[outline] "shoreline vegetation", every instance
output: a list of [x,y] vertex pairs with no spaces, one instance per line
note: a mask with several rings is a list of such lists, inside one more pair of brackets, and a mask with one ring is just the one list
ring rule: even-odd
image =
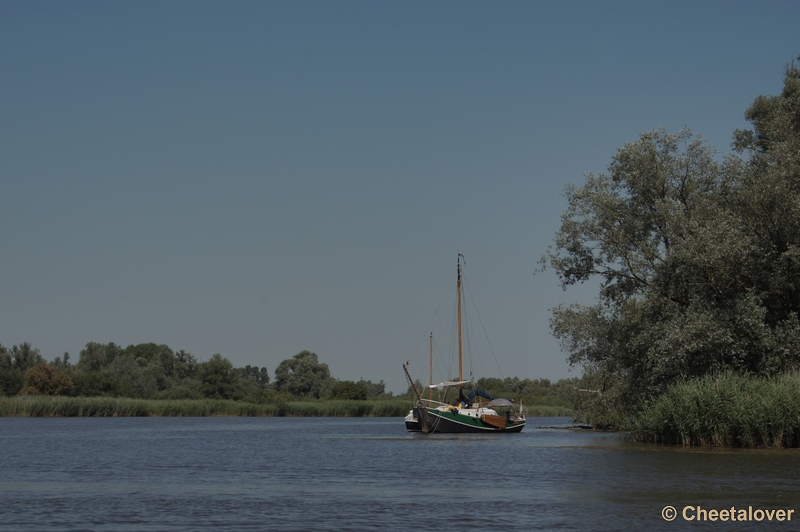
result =
[[[50,362],[45,361],[37,349],[26,343],[8,348],[0,345],[0,416],[56,417],[174,416],[404,417],[412,407],[415,394],[413,387],[398,395],[386,391],[384,381],[374,382],[362,378],[357,382],[333,378],[327,364],[320,361],[316,353],[303,351],[279,363],[272,381],[266,367],[234,367],[231,361],[217,353],[203,363],[184,350],[174,351],[169,346],[147,343],[126,346],[89,342],[79,354],[78,362],[73,364],[68,353]],[[510,378],[479,378],[474,385],[496,396],[521,402],[530,416],[570,416],[572,411],[564,393],[568,386],[566,379],[553,384],[547,379]],[[414,385],[419,391],[424,386],[417,380]]]
[[553,270],[564,289],[590,281],[599,287],[594,304],[563,303],[552,310],[551,329],[572,365],[583,369],[568,398],[577,419],[598,428],[627,431],[638,441],[689,446],[800,447],[800,209],[800,56],[786,65],[779,93],[757,96],[744,115],[750,127],[732,131],[731,152],[723,155],[687,127],[675,134],[659,127],[618,148],[604,173],[587,173],[582,184],[569,184],[563,193],[568,203],[552,246],[542,255],[539,271]]
[[641,410],[629,430],[637,441],[688,446],[766,447],[800,447],[800,373],[778,375],[770,378],[741,376],[728,372],[715,378],[710,376],[672,385],[667,391]]
[[[77,397],[30,395],[26,396],[0,397],[0,417],[196,417],[219,416],[270,417],[404,417],[412,405],[407,399],[303,401],[290,401],[267,404],[260,404],[241,401],[213,399],[179,399],[175,400],[139,399],[120,397]],[[529,416],[569,416],[573,413],[569,408],[561,406],[533,405],[524,409]]]

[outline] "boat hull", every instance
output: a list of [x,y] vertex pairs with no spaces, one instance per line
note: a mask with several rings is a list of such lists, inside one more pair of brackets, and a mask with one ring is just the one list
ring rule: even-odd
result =
[[405,418],[405,422],[406,428],[408,432],[422,432],[422,425],[420,419],[420,408],[414,407]]
[[506,427],[502,428],[486,423],[477,417],[464,415],[452,410],[444,411],[436,409],[428,408],[428,413],[429,433],[516,433],[521,432],[525,425],[525,420],[515,420],[507,422]]
[[407,421],[405,422],[406,428],[408,432],[421,432],[421,427],[419,421],[414,420],[416,421]]

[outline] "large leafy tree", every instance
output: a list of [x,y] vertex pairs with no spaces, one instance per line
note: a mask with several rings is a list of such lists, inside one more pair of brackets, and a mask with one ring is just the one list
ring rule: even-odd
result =
[[758,252],[753,258],[753,288],[762,294],[767,311],[766,322],[772,327],[800,312],[800,247],[800,143],[800,70],[795,63],[787,66],[782,93],[776,96],[759,96],[744,115],[753,126],[752,130],[737,130],[734,135],[734,149],[748,157],[741,180],[736,208]]
[[645,133],[637,141],[624,145],[613,158],[607,173],[588,175],[584,185],[567,187],[568,206],[554,245],[543,258],[543,263],[555,269],[564,287],[592,279],[600,280],[597,305],[562,305],[554,310],[551,326],[573,364],[583,365],[592,392],[610,410],[623,410],[660,391],[676,380],[726,370],[748,373],[771,374],[797,367],[800,360],[800,164],[800,76],[794,64],[787,67],[782,95],[758,98],[746,114],[755,130],[735,132],[734,148],[750,157],[730,157],[720,160],[709,146],[686,130],[674,135],[662,130]]
[[238,372],[234,369],[232,364],[227,358],[223,357],[219,354],[215,354],[207,361],[198,365],[197,375],[201,383],[200,390],[205,397],[216,399],[241,399],[244,395],[244,391],[239,381]]
[[319,361],[316,353],[305,350],[297,354],[293,358],[282,361],[275,370],[275,386],[276,390],[289,393],[296,396],[308,396],[318,398],[325,393],[325,390],[333,385],[328,365]]

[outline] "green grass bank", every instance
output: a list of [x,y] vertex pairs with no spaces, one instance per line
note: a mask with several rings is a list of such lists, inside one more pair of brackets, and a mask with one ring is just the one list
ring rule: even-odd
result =
[[[279,416],[302,417],[400,417],[407,415],[412,403],[407,400],[377,400],[355,401],[340,400],[322,401],[292,401],[264,404],[259,404],[237,401],[204,399],[196,400],[152,400],[105,397],[57,397],[41,396],[28,396],[0,397],[0,416],[45,417],[119,417],[152,416],[196,417],[211,416]],[[572,414],[570,410],[563,407],[541,406],[525,407],[528,416],[564,416]]]
[[706,445],[738,447],[800,447],[800,374],[794,373],[769,378],[747,377],[727,373],[716,377],[705,377],[674,385],[640,412],[632,424],[631,433],[637,441],[689,446]]

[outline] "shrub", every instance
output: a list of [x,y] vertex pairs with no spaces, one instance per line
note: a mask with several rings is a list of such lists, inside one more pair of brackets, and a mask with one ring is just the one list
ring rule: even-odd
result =
[[64,371],[54,369],[43,362],[31,368],[26,371],[24,377],[24,386],[20,392],[24,395],[68,395],[74,388],[73,382],[69,374]]
[[368,391],[367,388],[352,381],[342,381],[333,386],[329,398],[333,400],[367,400]]

